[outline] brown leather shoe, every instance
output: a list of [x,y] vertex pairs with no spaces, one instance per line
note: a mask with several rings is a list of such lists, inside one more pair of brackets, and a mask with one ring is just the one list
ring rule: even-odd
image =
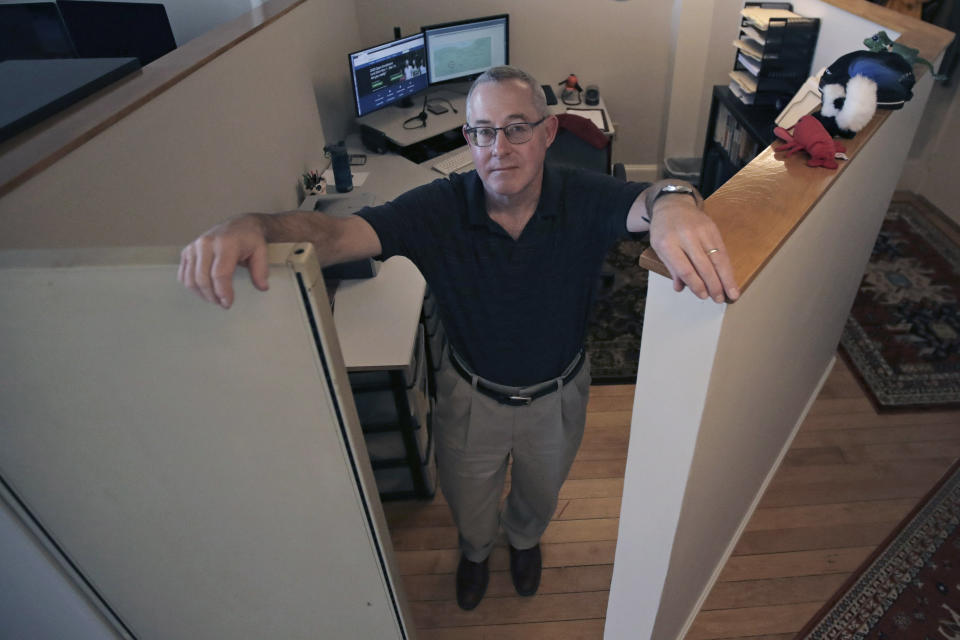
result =
[[540,584],[542,559],[539,544],[529,549],[519,550],[510,545],[510,568],[514,586],[518,594],[522,596],[531,596],[535,594]]
[[456,587],[457,603],[462,610],[472,610],[479,604],[483,597],[487,588],[489,580],[489,572],[487,559],[479,563],[470,561],[462,554],[456,576]]

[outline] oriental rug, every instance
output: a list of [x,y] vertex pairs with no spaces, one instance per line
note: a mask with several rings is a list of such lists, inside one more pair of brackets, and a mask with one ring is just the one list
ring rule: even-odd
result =
[[647,288],[647,270],[638,266],[639,255],[650,245],[644,241],[627,239],[619,242],[608,252],[603,269],[602,284],[587,328],[586,349],[590,357],[593,384],[635,384]]
[[878,410],[955,406],[960,404],[960,248],[960,229],[926,199],[908,192],[898,192],[891,202],[840,341],[842,351],[871,396]]
[[960,503],[960,463],[955,463],[934,488],[796,637],[800,640],[949,640],[960,638]]

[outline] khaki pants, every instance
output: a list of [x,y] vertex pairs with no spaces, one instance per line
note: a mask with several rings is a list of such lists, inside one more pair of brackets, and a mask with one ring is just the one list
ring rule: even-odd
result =
[[[560,487],[566,478],[583,436],[590,382],[589,360],[573,379],[558,391],[536,399],[529,405],[520,407],[504,405],[478,391],[446,362],[437,375],[438,401],[434,421],[440,486],[453,514],[459,533],[460,548],[469,561],[479,562],[487,558],[494,545],[501,523],[511,545],[519,549],[530,548],[538,543],[556,508]],[[501,516],[498,501],[503,489],[508,460],[512,456],[511,489]]]

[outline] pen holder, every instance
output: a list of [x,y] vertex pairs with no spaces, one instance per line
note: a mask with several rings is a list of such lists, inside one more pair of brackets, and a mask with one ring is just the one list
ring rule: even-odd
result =
[[353,190],[352,174],[350,168],[349,156],[342,140],[335,145],[328,145],[324,147],[325,155],[332,158],[332,162],[335,185],[337,192],[344,193]]

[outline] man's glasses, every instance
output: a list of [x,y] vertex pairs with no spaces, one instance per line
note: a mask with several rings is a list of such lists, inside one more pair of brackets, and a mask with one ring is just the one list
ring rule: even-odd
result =
[[495,143],[498,131],[502,131],[511,144],[522,144],[527,142],[532,138],[534,128],[546,120],[546,116],[535,123],[521,122],[512,123],[502,127],[465,127],[464,130],[473,146],[484,147],[490,146]]

